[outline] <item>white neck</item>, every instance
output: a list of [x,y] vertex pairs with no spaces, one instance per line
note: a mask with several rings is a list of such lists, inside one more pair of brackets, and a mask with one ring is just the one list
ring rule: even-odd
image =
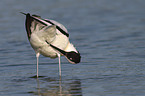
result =
[[77,53],[78,53],[76,49],[73,45],[72,43],[71,45],[70,41],[65,49],[66,52],[75,51]]

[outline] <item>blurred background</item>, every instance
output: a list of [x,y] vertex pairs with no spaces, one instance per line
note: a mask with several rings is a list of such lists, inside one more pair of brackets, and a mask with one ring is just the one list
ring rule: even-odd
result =
[[[21,0],[1,0],[0,7],[0,86],[0,95],[3,96],[59,96],[68,96],[134,96],[144,96],[145,92],[145,31],[145,0],[31,0],[27,1]],[[39,15],[43,18],[52,19],[57,21],[64,25],[67,28],[70,35],[70,41],[74,44],[81,54],[82,58],[81,63],[75,65],[71,64],[63,57],[61,57],[62,67],[62,80],[59,79],[58,72],[58,59],[51,59],[46,57],[40,56],[39,73],[40,77],[38,81],[35,77],[36,73],[36,60],[35,53],[31,47],[27,38],[25,27],[25,16],[20,13],[21,12]]]

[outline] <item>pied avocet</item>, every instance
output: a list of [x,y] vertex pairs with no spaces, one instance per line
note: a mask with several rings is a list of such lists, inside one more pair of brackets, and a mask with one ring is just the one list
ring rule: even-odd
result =
[[37,78],[38,76],[38,62],[40,54],[47,57],[54,58],[58,57],[59,59],[59,74],[61,77],[61,67],[60,56],[62,55],[66,57],[69,62],[73,64],[78,63],[79,63],[81,58],[80,54],[73,45],[69,41],[69,35],[67,29],[61,24],[53,20],[46,19],[42,19],[40,16],[34,15],[30,15],[28,12],[27,14],[22,12],[21,13],[27,16],[26,17],[25,25],[27,33],[28,39],[32,47],[35,51],[37,59]]

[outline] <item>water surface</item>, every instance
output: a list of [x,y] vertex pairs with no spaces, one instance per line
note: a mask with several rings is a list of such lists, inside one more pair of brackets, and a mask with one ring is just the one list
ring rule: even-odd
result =
[[[1,0],[0,7],[0,66],[0,95],[3,96],[57,96],[61,95],[66,96],[131,96],[144,96],[145,92],[145,33],[145,1],[141,0],[82,0],[34,0],[25,1],[19,0]],[[33,14],[41,15],[42,18],[48,18],[53,19],[63,24],[68,29],[70,36],[70,40],[77,48],[80,52],[82,57],[81,63],[75,65],[71,64],[63,57],[61,58],[62,64],[62,76],[61,81],[58,75],[58,59],[51,59],[46,57],[40,56],[40,60],[39,71],[40,78],[38,79],[35,78],[36,74],[36,61],[35,54],[29,43],[25,29],[24,24],[25,20],[25,16],[24,16],[18,12],[29,12]]]

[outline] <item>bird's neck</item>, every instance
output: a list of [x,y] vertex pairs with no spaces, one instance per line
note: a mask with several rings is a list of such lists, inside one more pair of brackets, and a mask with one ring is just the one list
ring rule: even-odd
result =
[[77,53],[78,53],[76,49],[73,45],[72,43],[71,45],[70,41],[67,45],[67,47],[65,49],[66,52],[75,51]]

